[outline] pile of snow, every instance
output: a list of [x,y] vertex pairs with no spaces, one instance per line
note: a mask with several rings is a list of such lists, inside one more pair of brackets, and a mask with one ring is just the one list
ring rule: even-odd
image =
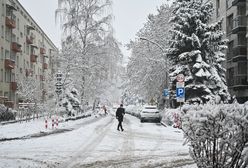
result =
[[139,118],[140,116],[140,112],[143,106],[141,105],[129,105],[125,107],[125,109],[126,113],[137,117]]

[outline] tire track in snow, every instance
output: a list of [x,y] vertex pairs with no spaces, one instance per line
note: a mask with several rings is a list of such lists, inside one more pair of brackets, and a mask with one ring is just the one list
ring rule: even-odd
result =
[[[80,147],[79,148],[72,156],[70,160],[68,160],[64,163],[63,164],[58,166],[60,168],[69,168],[74,167],[72,168],[80,167],[81,164],[82,166],[82,162],[88,157],[89,157],[91,151],[92,151],[99,145],[106,135],[107,133],[110,129],[113,124],[113,118],[111,117],[109,121],[106,125],[100,125],[95,128],[98,135],[91,135],[94,137],[89,137],[89,143],[85,144],[84,144]],[[100,129],[101,127],[101,132],[99,131]]]
[[[167,155],[160,155],[140,156],[134,156],[133,158],[129,158],[114,160],[99,161],[91,163],[86,163],[80,166],[82,167],[85,168],[135,168],[139,167],[146,168],[179,168],[183,166],[189,166],[194,164],[193,160],[189,157],[184,158],[189,154],[184,154],[186,155],[173,155],[175,156]],[[154,161],[148,165],[144,166],[143,164],[149,160],[151,159]],[[173,158],[178,157],[175,159]]]
[[[121,159],[124,159],[122,160],[133,158],[134,154],[134,147],[135,149],[134,142],[134,134],[131,127],[131,123],[129,119],[127,118],[125,118],[124,123],[127,128],[128,129],[124,130],[124,133],[126,133],[126,136],[123,136],[124,142],[123,140],[121,152],[120,156],[121,154]],[[131,162],[127,162],[128,164],[126,165],[127,167],[131,167]]]
[[[165,140],[164,135],[162,133],[161,128],[157,128],[156,130],[158,131],[159,137],[154,138],[155,141],[156,139],[154,147],[149,151],[148,155],[154,155],[157,150],[161,147]],[[146,160],[148,161],[144,163],[145,164],[141,166],[145,166],[149,165],[150,160]]]

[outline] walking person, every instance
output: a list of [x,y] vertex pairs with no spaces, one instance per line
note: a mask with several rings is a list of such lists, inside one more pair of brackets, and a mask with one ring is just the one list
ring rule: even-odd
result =
[[124,130],[122,126],[123,118],[125,113],[125,109],[123,108],[123,104],[120,104],[120,107],[117,109],[116,114],[116,118],[117,118],[119,123],[118,124],[117,129],[119,132],[121,128],[121,131],[125,131]]
[[104,114],[107,115],[107,109],[105,105],[102,106],[104,107],[102,107],[104,111]]

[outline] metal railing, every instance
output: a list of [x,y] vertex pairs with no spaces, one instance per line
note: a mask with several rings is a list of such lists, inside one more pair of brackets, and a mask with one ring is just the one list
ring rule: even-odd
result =
[[242,15],[238,16],[237,17],[233,19],[233,29],[237,28],[238,27],[246,27],[247,21],[246,20],[246,16]]

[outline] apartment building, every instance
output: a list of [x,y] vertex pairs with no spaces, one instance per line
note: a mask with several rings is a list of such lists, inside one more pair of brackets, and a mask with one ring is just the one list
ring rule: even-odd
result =
[[248,16],[248,0],[212,0],[215,8],[214,16],[213,17],[213,22],[218,20],[223,19],[223,28],[226,32],[226,38],[229,39],[228,45],[228,49],[226,55],[226,65],[225,65],[227,69],[226,76],[227,83],[229,90],[232,95],[235,95],[239,103],[243,103],[248,100],[248,85],[247,76],[248,72],[247,61],[248,57],[247,56],[247,49],[248,47],[247,42],[248,34],[247,30]]
[[34,78],[39,82],[40,86],[39,86],[42,91],[42,95],[36,95],[41,96],[44,100],[46,97],[46,85],[47,77],[54,71],[55,57],[57,56],[58,50],[57,48],[49,38],[19,2],[18,0],[0,0],[0,104],[4,104],[9,107],[15,108],[21,100],[16,93],[17,89],[17,79],[24,79],[30,76]]

